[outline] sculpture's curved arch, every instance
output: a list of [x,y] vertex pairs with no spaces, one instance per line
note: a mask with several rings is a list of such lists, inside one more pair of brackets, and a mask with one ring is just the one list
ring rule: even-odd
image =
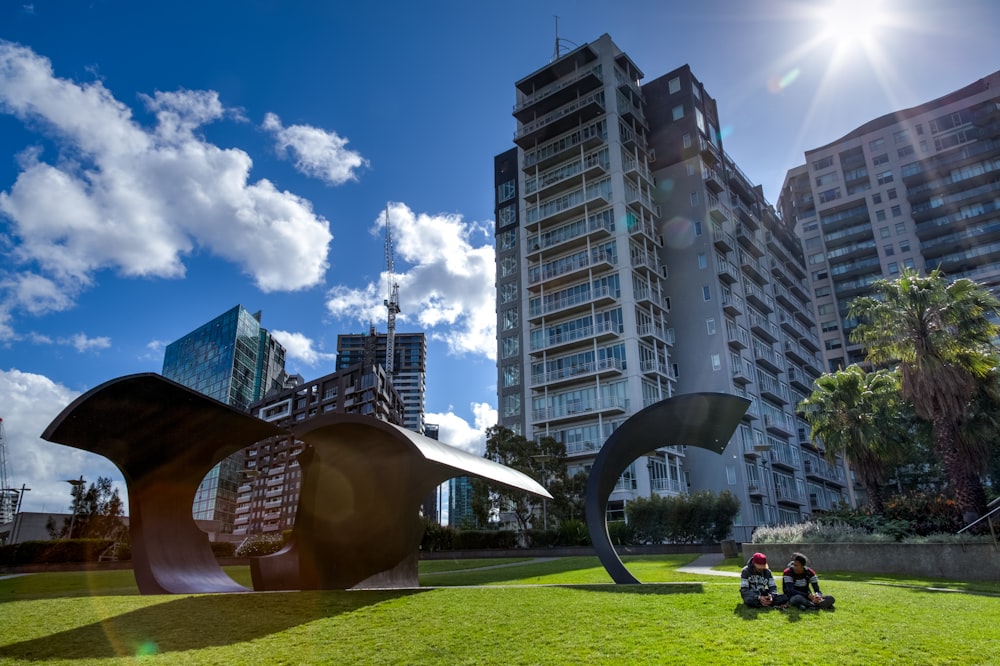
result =
[[721,454],[735,430],[749,403],[746,398],[720,393],[697,393],[676,396],[651,405],[626,420],[604,443],[592,467],[586,491],[585,510],[589,533],[598,557],[616,584],[635,584],[639,582],[624,566],[612,544],[607,530],[606,513],[608,500],[620,475],[638,457],[663,446],[682,445],[702,447]]

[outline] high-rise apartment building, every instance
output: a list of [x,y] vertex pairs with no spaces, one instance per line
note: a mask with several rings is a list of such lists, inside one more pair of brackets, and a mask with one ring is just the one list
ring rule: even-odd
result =
[[[404,427],[417,433],[424,434],[424,424],[426,397],[426,367],[427,347],[425,333],[398,333],[394,334],[394,356],[392,384],[402,397],[404,405]],[[385,366],[387,342],[387,335],[371,330],[368,334],[338,334],[336,369],[342,370],[364,362]]]
[[752,405],[722,457],[693,448],[663,448],[637,461],[624,472],[609,503],[608,520],[622,518],[625,503],[642,495],[729,489],[741,499],[740,525],[796,520],[837,500],[844,483],[841,471],[822,462],[805,437],[808,430],[793,409],[821,368],[801,249],[761,192],[723,151],[716,104],[686,66],[641,87],[642,70],[605,35],[562,56],[516,83],[516,147],[495,157],[499,423],[532,438],[549,435],[566,444],[570,473],[588,469],[602,443],[630,414],[676,393],[718,391],[747,396]]
[[858,323],[846,316],[850,301],[866,292],[875,279],[896,277],[905,267],[924,272],[938,267],[950,279],[966,277],[986,285],[996,293],[1000,288],[1000,71],[933,101],[871,120],[836,141],[805,153],[806,163],[788,172],[778,204],[784,218],[794,224],[803,241],[827,369],[832,371],[863,359],[863,350],[848,337]]
[[[300,382],[271,393],[249,408],[253,415],[282,427],[290,426],[329,413],[363,414],[397,425],[403,425],[403,401],[382,367],[376,364],[366,367],[358,364],[309,382]],[[301,450],[301,444],[292,437],[276,437],[256,443],[244,450],[245,472],[237,489],[234,528],[235,535],[266,534],[290,529],[294,525],[301,485],[301,469],[295,457]]]
[[[281,388],[284,374],[285,350],[260,323],[261,313],[251,314],[240,304],[168,345],[164,354],[163,376],[241,410],[246,410],[251,403],[263,397],[267,392]],[[237,489],[243,474],[244,460],[242,451],[223,460],[210,471],[197,490],[192,512],[196,519],[217,521],[221,533],[232,533]]]

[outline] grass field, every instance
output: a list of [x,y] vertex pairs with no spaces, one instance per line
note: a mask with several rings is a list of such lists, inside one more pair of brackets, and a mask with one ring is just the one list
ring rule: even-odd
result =
[[[836,611],[810,612],[746,609],[739,604],[737,579],[677,572],[692,556],[653,556],[626,559],[626,566],[646,585],[615,587],[595,557],[505,561],[509,566],[490,568],[497,560],[421,562],[421,589],[387,591],[256,593],[224,595],[139,596],[130,571],[47,573],[0,580],[0,664],[137,664],[504,664],[1000,664],[1000,583],[966,583],[825,574],[824,590],[838,597]],[[239,583],[250,584],[247,567],[226,569]],[[732,571],[740,567],[734,559],[719,568]]]

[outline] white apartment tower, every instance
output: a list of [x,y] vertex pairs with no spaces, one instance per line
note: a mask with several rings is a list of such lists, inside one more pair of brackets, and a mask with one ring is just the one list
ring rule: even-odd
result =
[[633,463],[620,480],[609,507],[608,520],[619,518],[625,503],[641,495],[730,490],[742,501],[738,523],[748,531],[758,524],[795,521],[839,503],[844,487],[842,470],[827,465],[807,438],[808,428],[794,410],[822,369],[801,247],[764,197],[722,149],[716,104],[686,66],[640,87],[641,70],[606,35],[555,60],[516,83],[516,147],[495,157],[499,422],[534,439],[547,434],[565,443],[572,469],[587,469],[603,442],[629,415],[672,394],[714,391],[746,396],[752,405],[722,457],[693,447],[664,448]]

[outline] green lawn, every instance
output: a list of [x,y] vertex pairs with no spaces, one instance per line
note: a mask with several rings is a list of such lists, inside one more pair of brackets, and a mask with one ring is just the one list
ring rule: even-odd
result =
[[[422,589],[408,591],[259,593],[216,595],[139,596],[129,572],[38,574],[0,581],[0,663],[147,664],[504,664],[995,664],[1000,653],[1000,590],[996,584],[971,584],[962,592],[939,592],[929,588],[961,586],[882,577],[873,583],[859,575],[826,575],[824,590],[838,597],[836,612],[811,612],[744,609],[739,603],[737,579],[677,573],[676,567],[693,559],[689,556],[627,558],[626,565],[646,586],[614,586],[595,557],[565,558],[548,561],[478,561],[477,566],[511,565],[479,570],[465,559],[447,574],[445,564],[421,562]],[[227,570],[240,583],[250,583],[246,567]]]

